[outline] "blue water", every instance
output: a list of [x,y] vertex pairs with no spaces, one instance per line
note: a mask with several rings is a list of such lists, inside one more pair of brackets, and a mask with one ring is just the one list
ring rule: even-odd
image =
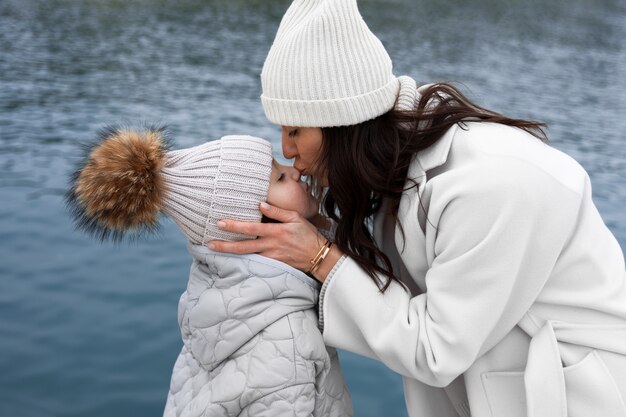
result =
[[[104,123],[154,121],[168,123],[178,146],[191,146],[224,134],[249,133],[272,139],[279,157],[279,129],[265,120],[259,101],[259,72],[288,0],[159,1],[155,0],[0,0],[0,417],[81,416],[154,416],[162,413],[173,363],[181,345],[176,319],[176,304],[185,284],[189,262],[183,237],[167,222],[159,235],[134,245],[101,245],[74,231],[62,203],[68,175],[79,156],[78,142],[91,139]],[[420,81],[455,80],[477,102],[512,116],[539,119],[549,123],[551,144],[575,157],[591,174],[595,201],[608,226],[626,249],[626,4],[623,0],[519,1],[478,0],[472,1],[364,0],[359,3],[366,20],[388,48],[398,74],[410,74]],[[374,362],[342,351],[343,365],[353,396],[357,416],[405,416],[400,377]]]

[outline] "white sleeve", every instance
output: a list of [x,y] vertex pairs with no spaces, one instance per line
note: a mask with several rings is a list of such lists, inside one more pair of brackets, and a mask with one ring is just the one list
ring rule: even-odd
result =
[[[320,301],[324,324],[323,334],[326,344],[380,360],[396,372],[434,386],[445,386],[470,367],[473,362],[497,343],[512,329],[534,301],[549,276],[574,223],[581,196],[562,186],[541,170],[528,168],[519,160],[498,161],[498,166],[450,179],[430,200],[428,217],[436,227],[431,228],[434,257],[425,277],[427,292],[413,297],[394,281],[383,295],[368,275],[350,258],[345,259],[331,276]],[[405,233],[423,233],[406,229]],[[408,251],[425,249],[406,247]]]

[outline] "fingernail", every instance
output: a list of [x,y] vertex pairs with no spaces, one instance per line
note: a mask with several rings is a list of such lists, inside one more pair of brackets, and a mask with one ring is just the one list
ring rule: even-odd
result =
[[220,221],[217,222],[217,226],[220,228],[224,228],[226,227],[226,223],[225,222],[220,220]]
[[208,243],[208,248],[211,250],[215,250],[215,245],[210,243],[209,245]]
[[260,205],[262,209],[268,209],[270,208],[269,204],[265,202],[261,202]]

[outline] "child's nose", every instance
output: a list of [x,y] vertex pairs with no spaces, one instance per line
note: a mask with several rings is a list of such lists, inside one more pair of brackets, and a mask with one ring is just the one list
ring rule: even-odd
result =
[[301,180],[300,179],[300,173],[297,169],[293,167],[289,167],[289,173],[290,177],[297,181]]

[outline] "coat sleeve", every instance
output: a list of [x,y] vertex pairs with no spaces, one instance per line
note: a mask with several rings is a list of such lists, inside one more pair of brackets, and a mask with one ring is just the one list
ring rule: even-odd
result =
[[[394,281],[383,295],[370,278],[352,259],[346,258],[331,275],[323,290],[321,313],[324,320],[323,336],[327,344],[377,359],[398,373],[433,386],[445,386],[469,368],[474,361],[491,348],[513,328],[534,301],[548,278],[575,222],[581,196],[574,190],[563,186],[542,170],[512,158],[494,158],[474,172],[462,171],[438,179],[438,189],[433,191],[428,206],[429,228],[426,232],[426,248],[405,247],[405,250],[432,250],[432,261],[425,277],[426,293],[413,297]],[[422,233],[422,230],[405,230],[405,233]]]

